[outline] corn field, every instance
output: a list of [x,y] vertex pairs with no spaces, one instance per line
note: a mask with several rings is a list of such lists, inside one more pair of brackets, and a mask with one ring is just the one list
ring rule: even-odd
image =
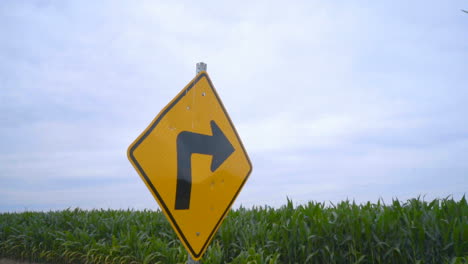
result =
[[[388,204],[382,202],[362,204],[346,201],[333,205],[313,202],[303,205],[294,206],[290,200],[280,208],[262,207],[242,208],[231,210],[200,263],[270,263],[396,263],[468,263],[468,207],[465,197],[458,201],[451,199],[438,199],[427,202],[418,198],[402,202],[395,200]],[[92,210],[70,209],[65,211],[6,213],[0,214],[0,259],[4,258],[41,263],[172,263],[187,263],[187,254],[162,213],[158,211],[108,210]]]

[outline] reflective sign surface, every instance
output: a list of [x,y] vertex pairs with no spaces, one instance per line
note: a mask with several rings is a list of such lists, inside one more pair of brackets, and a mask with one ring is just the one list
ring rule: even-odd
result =
[[200,259],[223,220],[248,177],[252,169],[250,161],[238,135],[227,113],[206,72],[201,72],[164,108],[148,127],[130,146],[128,150],[128,158],[139,174],[157,201],[170,222],[181,241],[195,260]]

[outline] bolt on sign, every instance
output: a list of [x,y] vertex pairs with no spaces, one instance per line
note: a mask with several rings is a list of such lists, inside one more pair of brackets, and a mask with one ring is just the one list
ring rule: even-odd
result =
[[207,73],[202,71],[163,109],[143,132],[128,148],[128,158],[160,206],[181,241],[194,260],[201,258],[253,169],[251,163],[238,134]]

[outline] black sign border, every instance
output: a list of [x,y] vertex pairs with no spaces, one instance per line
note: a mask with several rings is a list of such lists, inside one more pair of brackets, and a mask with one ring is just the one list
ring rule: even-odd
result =
[[[214,235],[219,228],[231,207],[250,175],[253,168],[249,157],[246,151],[235,127],[225,108],[208,75],[206,72],[201,72],[175,99],[163,110],[151,124],[149,128],[145,132],[129,149],[128,153],[129,157],[139,172],[143,177],[153,193],[156,196],[159,203],[163,208],[176,230],[187,246],[191,254],[195,259],[199,259],[206,250]],[[167,206],[141,166],[135,158],[134,153],[136,149],[148,136],[170,110],[203,78],[206,78],[210,87],[214,94],[230,124],[235,134],[249,165],[250,169],[247,173],[242,183],[223,213],[221,217],[216,224],[205,243],[201,249],[200,252],[196,253],[186,238]]]

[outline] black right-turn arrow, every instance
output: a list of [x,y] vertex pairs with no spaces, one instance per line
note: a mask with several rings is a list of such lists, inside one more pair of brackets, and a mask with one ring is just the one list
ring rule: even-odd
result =
[[177,137],[177,182],[176,191],[175,210],[187,210],[190,206],[190,200],[192,180],[191,159],[192,154],[212,155],[211,170],[213,172],[234,152],[234,148],[225,135],[218,126],[215,121],[211,121],[212,136],[185,131],[181,132]]

